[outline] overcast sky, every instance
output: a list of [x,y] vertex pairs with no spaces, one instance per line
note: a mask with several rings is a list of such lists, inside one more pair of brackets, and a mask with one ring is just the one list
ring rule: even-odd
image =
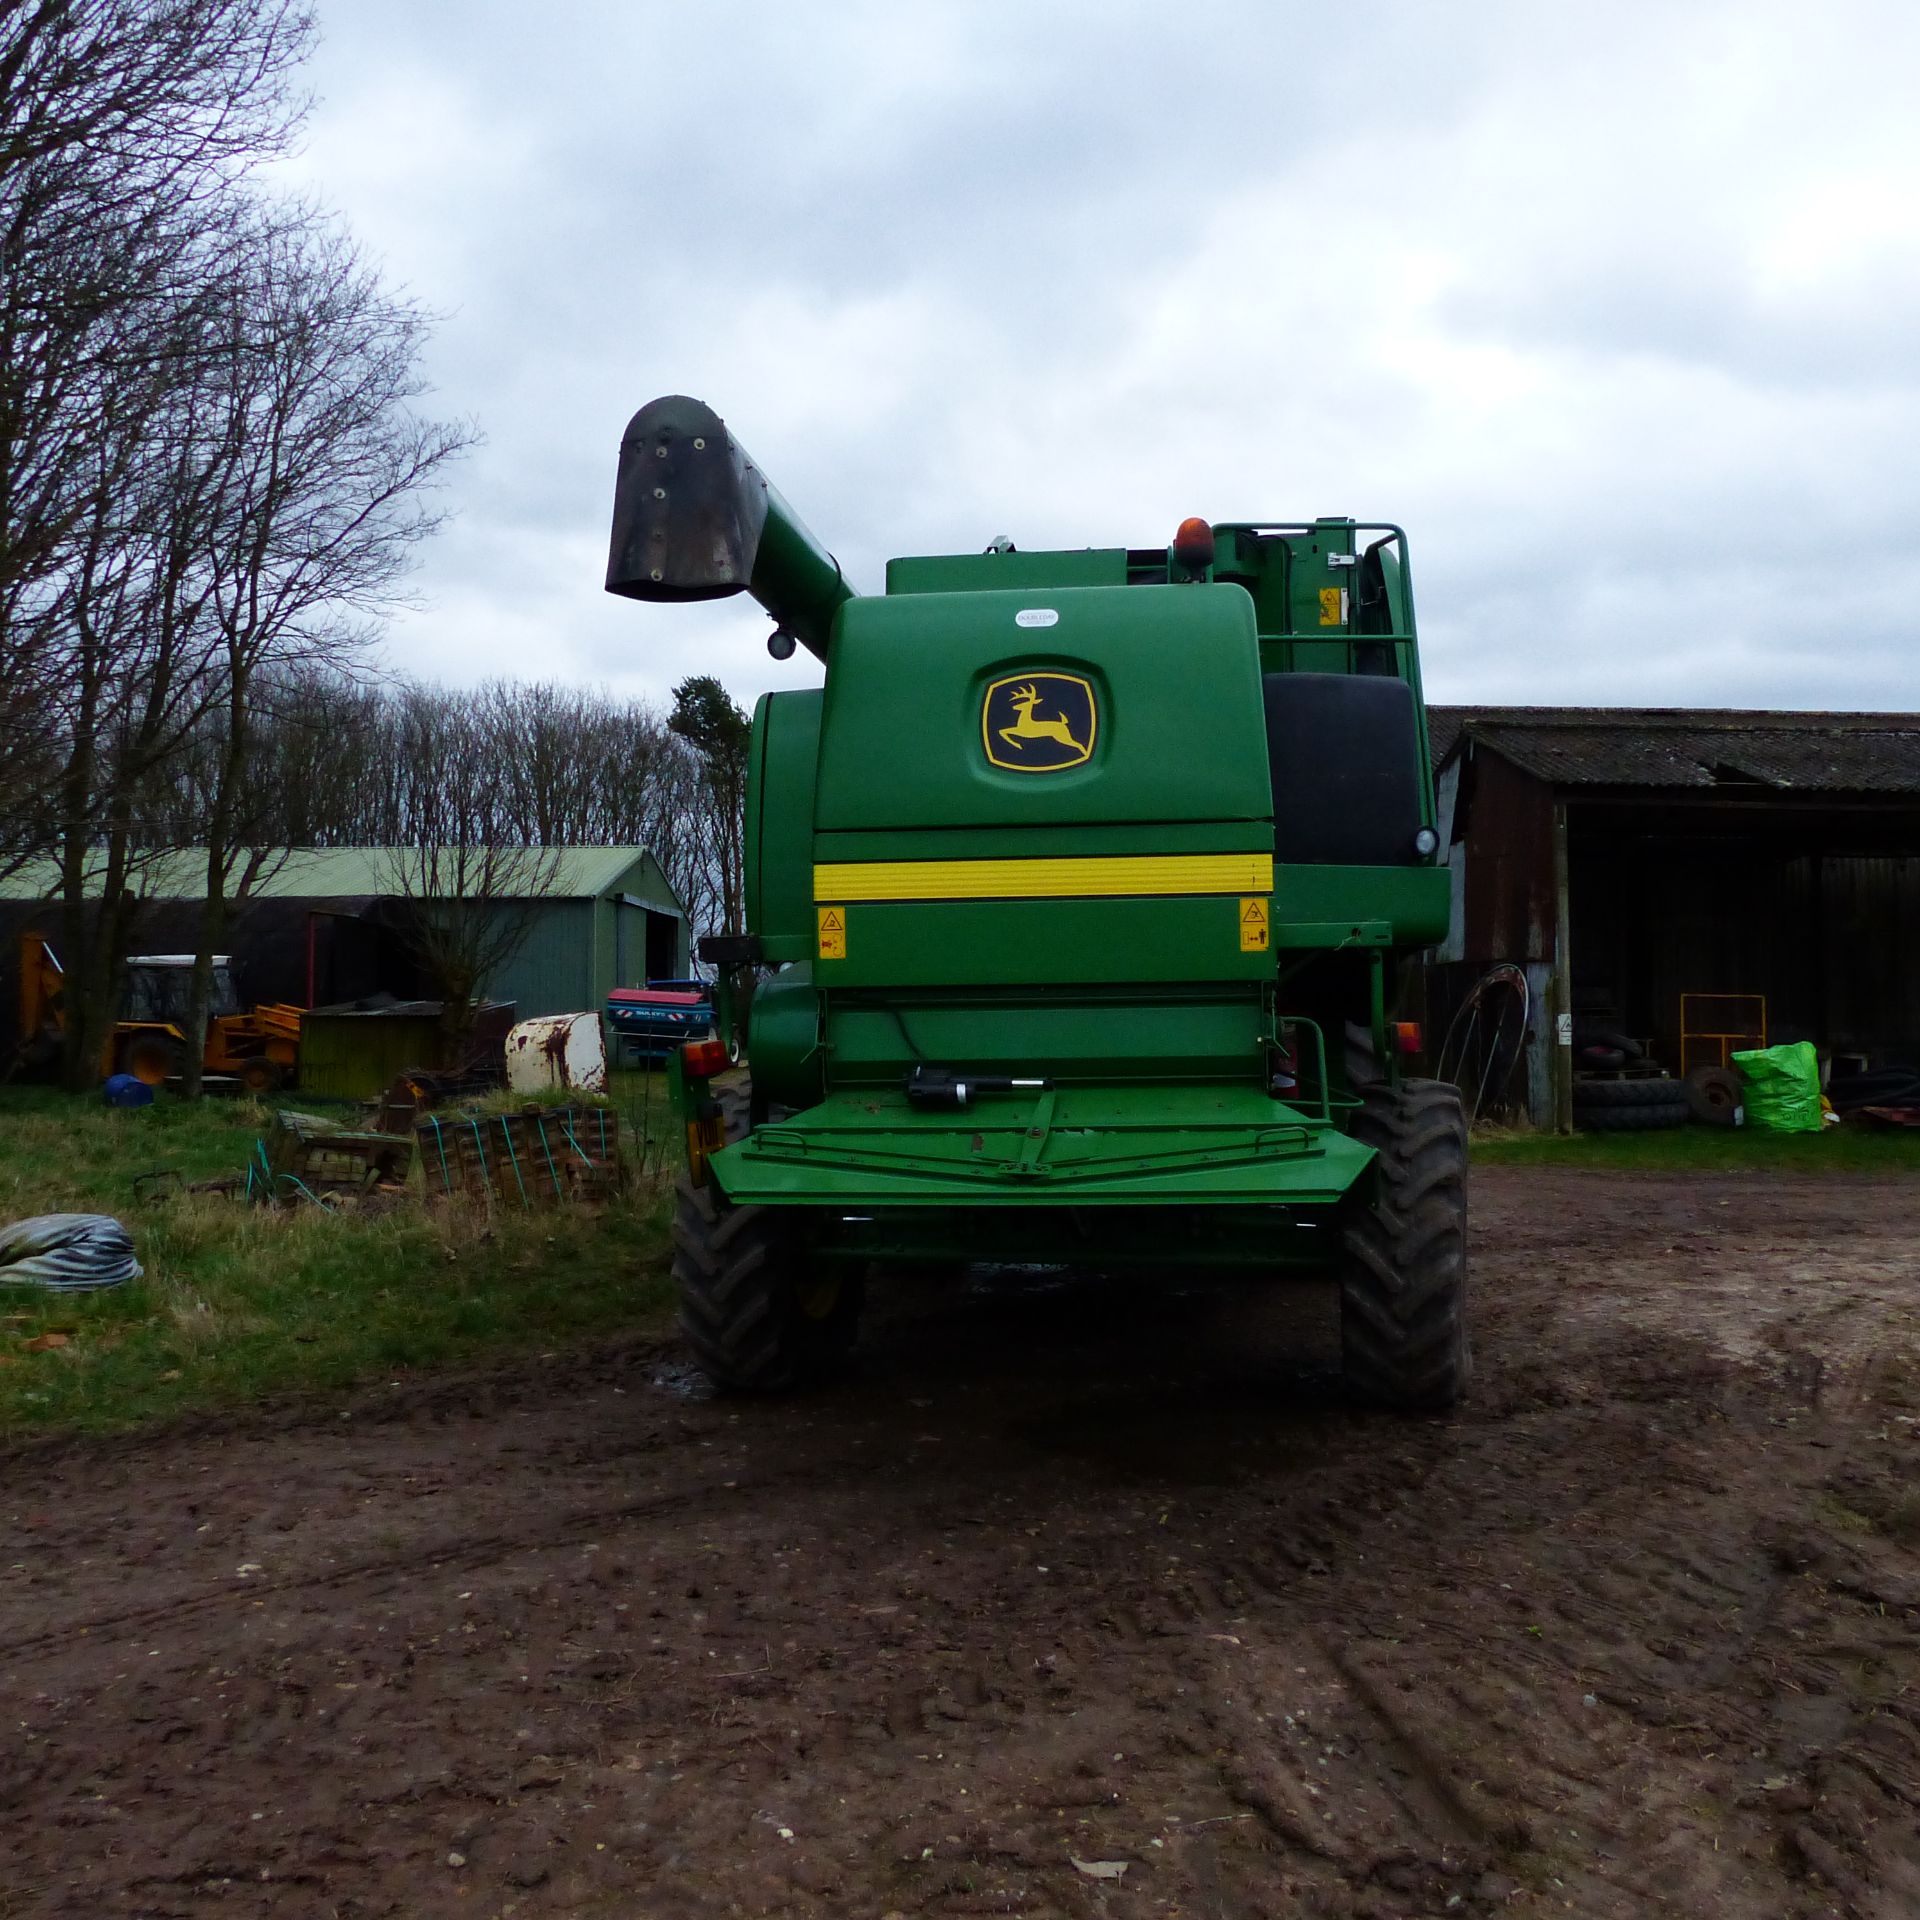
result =
[[1355,514],[1408,528],[1430,699],[1920,709],[1920,7],[1419,5],[713,4],[711,0],[320,0],[319,105],[297,173],[442,320],[428,365],[438,409],[475,416],[487,438],[450,489],[456,520],[431,548],[389,644],[396,665],[442,680],[538,676],[660,697],[686,672],[716,671],[740,698],[816,676],[808,655],[776,666],[751,602],[654,609],[602,593],[615,449],[630,412],[663,391],[710,401],[861,587],[877,592],[888,554],[976,550],[1003,532],[1023,547],[1164,544],[1178,520]]

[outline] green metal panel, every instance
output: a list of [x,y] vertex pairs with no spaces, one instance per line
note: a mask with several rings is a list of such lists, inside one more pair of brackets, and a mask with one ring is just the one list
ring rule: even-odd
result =
[[590,903],[592,936],[586,956],[588,967],[584,987],[585,996],[576,1010],[603,1007],[607,992],[616,986],[629,984],[619,978],[618,904],[614,896],[602,895]]
[[763,695],[756,709],[746,809],[747,912],[749,928],[761,936],[765,958],[774,963],[807,959],[813,951],[810,835],[823,697],[818,689]]
[[605,977],[611,987],[630,987],[644,985],[646,928],[646,916],[644,907],[628,904],[617,895],[597,902],[596,913],[604,911],[608,923],[610,956]]
[[375,1098],[402,1072],[438,1061],[441,1031],[435,1015],[308,1013],[302,1019],[298,1076],[300,1092],[324,1099],[363,1100]]
[[812,981],[812,965],[804,961],[783,967],[760,983],[752,999],[749,1017],[749,1038],[756,1095],[784,1107],[799,1108],[816,1104],[824,1089],[824,1059],[820,1050],[821,1001]]
[[1448,870],[1438,866],[1374,867],[1289,865],[1275,867],[1274,931],[1276,947],[1386,945],[1404,949],[1416,948],[1445,939],[1450,919],[1451,884]]
[[976,555],[903,557],[888,562],[885,591],[889,595],[935,592],[1011,590],[1089,586],[1126,585],[1128,556],[1124,549],[1086,549],[1063,551],[992,551]]
[[[644,910],[671,912],[681,923],[679,964],[684,970],[686,942],[684,914],[651,856],[629,848],[624,865],[603,875],[608,884],[599,894],[582,898],[549,898],[532,907],[532,925],[522,945],[486,988],[496,998],[514,1001],[521,1020],[546,1014],[600,1009],[614,986],[635,984],[645,967]],[[623,974],[618,921],[623,912],[630,921]],[[622,906],[623,896],[642,903],[640,907]]]
[[924,829],[814,834],[813,857],[822,864],[857,861],[904,861],[920,859],[1005,859],[1061,857],[1123,857],[1133,855],[1192,855],[1271,852],[1275,838],[1269,818],[1243,821],[1180,821],[1143,824],[956,828],[931,837]]
[[868,998],[848,992],[833,998],[834,1076],[837,1085],[897,1084],[918,1059],[963,1062],[972,1070],[1065,1079],[1247,1079],[1259,1076],[1274,1026],[1264,985],[1181,985],[1032,993],[1006,987],[918,995],[898,990]]
[[485,991],[493,998],[514,1002],[518,1019],[598,1008],[605,999],[606,986],[595,994],[596,972],[611,983],[611,931],[609,922],[604,966],[596,956],[596,902],[589,900],[546,900],[532,909],[531,925],[520,948],[486,984]]
[[863,1089],[834,1095],[805,1112],[759,1130],[713,1159],[714,1176],[734,1201],[841,1207],[941,1205],[963,1207],[1330,1204],[1349,1190],[1371,1165],[1372,1151],[1249,1085],[1071,1088],[984,1098],[968,1113],[937,1113],[913,1109],[900,1092]]
[[[1237,587],[1146,586],[902,596],[849,602],[838,616],[826,694],[814,825],[823,832],[1001,826],[1035,827],[1271,818],[1253,605]],[[1082,677],[1092,688],[1098,717],[1088,760],[1065,771],[1037,774],[996,768],[983,750],[983,712],[989,687],[1012,676],[1051,672]]]
[[844,986],[1024,985],[1192,981],[1264,980],[1272,976],[1272,954],[1241,948],[1239,896],[864,902],[846,906],[846,958],[815,961],[815,979],[829,991]]
[[[1328,556],[1352,557],[1355,549],[1354,523],[1349,520],[1321,520],[1309,531],[1289,540],[1293,563],[1290,569],[1289,626],[1294,632],[1314,637],[1345,633],[1351,621],[1351,591],[1357,574],[1353,567],[1329,566]],[[1302,670],[1345,671],[1347,663],[1344,646],[1323,667],[1309,667],[1303,659],[1296,662]],[[1331,601],[1323,600],[1323,595],[1337,596]]]

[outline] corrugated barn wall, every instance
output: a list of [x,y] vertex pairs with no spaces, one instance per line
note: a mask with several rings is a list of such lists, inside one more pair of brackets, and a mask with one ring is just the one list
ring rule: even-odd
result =
[[[1674,1072],[1720,1053],[1718,1040],[1683,1048],[1683,996],[1763,995],[1769,1040],[1810,1039],[1832,1053],[1920,1065],[1920,716],[1504,709],[1486,716],[1443,709],[1438,798],[1455,878],[1451,938],[1415,971],[1422,1016],[1436,1048],[1454,1008],[1491,965],[1509,961],[1525,969],[1533,1007],[1524,1078],[1535,1124],[1565,1122],[1571,1060],[1557,1016],[1565,1009],[1651,1040],[1657,1061]],[[1737,1025],[1726,1007],[1695,1015],[1690,1028]]]

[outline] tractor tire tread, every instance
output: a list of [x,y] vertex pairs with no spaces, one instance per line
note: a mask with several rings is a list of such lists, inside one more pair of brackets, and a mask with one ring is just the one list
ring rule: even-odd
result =
[[1341,1292],[1343,1369],[1349,1389],[1366,1400],[1408,1411],[1439,1411],[1455,1405],[1466,1389],[1472,1367],[1466,1315],[1467,1130],[1457,1088],[1437,1081],[1409,1080],[1396,1089],[1378,1083],[1364,1084],[1352,1134],[1377,1152],[1373,1200],[1349,1224],[1344,1235]]
[[1663,1102],[1651,1105],[1577,1108],[1574,1117],[1577,1130],[1592,1132],[1624,1132],[1670,1130],[1683,1127],[1695,1118],[1685,1101],[1678,1104]]
[[1571,1093],[1575,1109],[1669,1106],[1686,1108],[1688,1099],[1686,1083],[1665,1075],[1611,1080],[1575,1080]]
[[1743,1088],[1737,1072],[1729,1068],[1708,1065],[1694,1068],[1681,1083],[1690,1114],[1703,1124],[1731,1127],[1736,1123],[1736,1111],[1743,1103]]
[[[713,1184],[697,1187],[684,1170],[677,1180],[671,1270],[679,1294],[681,1331],[701,1368],[721,1387],[752,1392],[776,1392],[792,1388],[826,1370],[851,1348],[860,1303],[857,1288],[848,1282],[846,1296],[826,1321],[810,1321],[798,1311],[791,1296],[796,1259],[792,1220],[786,1209],[728,1203]],[[751,1089],[738,1083],[716,1088],[729,1144],[743,1137],[749,1129]]]

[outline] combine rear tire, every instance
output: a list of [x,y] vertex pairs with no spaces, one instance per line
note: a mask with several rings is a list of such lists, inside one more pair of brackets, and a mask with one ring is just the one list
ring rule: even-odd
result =
[[1360,1398],[1408,1412],[1450,1408],[1465,1392],[1472,1364],[1466,1315],[1467,1131],[1457,1089],[1435,1080],[1408,1080],[1396,1089],[1374,1082],[1357,1088],[1364,1101],[1352,1127],[1355,1139],[1377,1149],[1373,1199],[1345,1230],[1341,1282],[1342,1370],[1349,1390]]
[[[722,1388],[768,1392],[800,1386],[827,1373],[846,1358],[854,1343],[862,1301],[858,1271],[832,1266],[810,1267],[794,1209],[731,1204],[712,1181],[696,1188],[684,1171],[678,1181],[672,1271],[679,1290],[682,1329],[700,1367]],[[752,1096],[744,1084],[719,1089],[729,1144],[746,1134]]]

